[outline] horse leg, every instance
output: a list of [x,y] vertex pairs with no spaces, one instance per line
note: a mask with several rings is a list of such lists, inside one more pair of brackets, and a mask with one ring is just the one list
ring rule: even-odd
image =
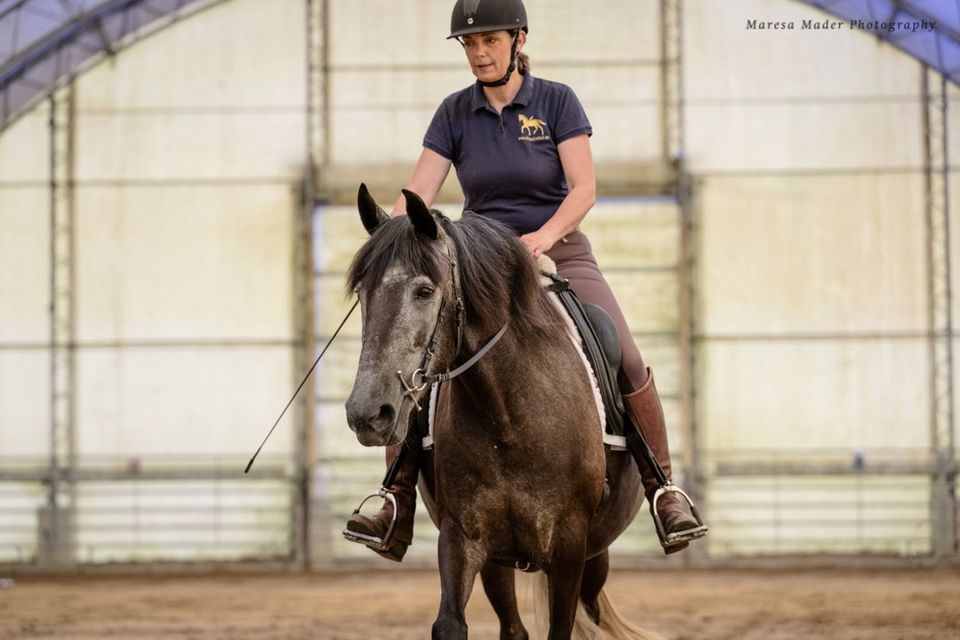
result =
[[580,599],[583,603],[586,610],[596,624],[600,624],[600,611],[598,597],[606,581],[609,570],[609,551],[606,550],[586,562],[580,592]]
[[569,640],[573,629],[586,558],[585,542],[581,536],[574,541],[566,542],[554,555],[554,561],[546,572],[549,586],[549,614],[550,624],[548,640]]
[[500,640],[527,640],[528,635],[519,615],[517,604],[515,588],[515,569],[487,563],[481,571],[481,578],[485,593],[499,619],[501,627],[500,634]]
[[464,611],[477,575],[485,561],[483,550],[478,545],[467,540],[460,529],[448,520],[442,522],[438,545],[438,561],[441,583],[441,600],[437,618],[432,627],[432,639],[444,639],[467,640],[467,628]]

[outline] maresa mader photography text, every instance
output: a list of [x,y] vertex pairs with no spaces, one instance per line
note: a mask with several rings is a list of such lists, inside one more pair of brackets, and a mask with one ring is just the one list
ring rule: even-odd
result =
[[914,32],[921,31],[934,31],[936,21],[918,20],[890,21],[871,21],[855,19],[847,20],[826,19],[822,20],[805,19],[798,22],[793,20],[770,20],[746,19],[746,30],[796,30],[799,23],[799,30],[838,30],[843,28],[875,32],[883,31],[887,32],[904,31]]

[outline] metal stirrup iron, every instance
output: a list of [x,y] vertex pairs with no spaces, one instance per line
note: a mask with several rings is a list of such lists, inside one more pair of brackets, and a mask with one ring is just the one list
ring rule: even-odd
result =
[[384,499],[391,503],[393,510],[393,514],[390,525],[382,538],[375,536],[352,531],[347,528],[343,530],[342,535],[348,540],[360,543],[379,551],[388,551],[398,518],[398,505],[395,497],[389,490],[384,487],[380,487],[379,491],[364,498],[353,512],[353,516],[359,514],[365,503],[371,499],[380,498]]
[[[642,446],[638,447],[640,455],[652,471],[660,487],[655,493],[651,501],[651,512],[655,525],[656,532],[663,548],[667,550],[707,535],[708,527],[703,521],[694,503],[688,494],[671,482],[666,475],[649,446],[639,426],[633,425],[631,420],[632,434],[638,438]],[[668,534],[657,509],[660,499],[667,493],[675,493],[686,502],[692,515],[696,521],[698,526]]]
[[399,516],[397,500],[393,494],[388,488],[393,485],[399,472],[400,464],[406,451],[403,445],[401,445],[382,482],[381,486],[378,491],[365,497],[353,511],[353,515],[359,514],[365,503],[372,499],[379,498],[387,500],[393,506],[393,513],[390,524],[382,538],[352,531],[345,527],[341,534],[349,541],[360,543],[378,551],[385,551],[389,549]]
[[[705,536],[708,531],[708,526],[704,524],[692,499],[680,488],[668,481],[659,488],[654,495],[651,509],[657,534],[663,548],[668,549]],[[691,513],[699,525],[696,527],[667,534],[657,509],[657,504],[665,493],[674,493],[686,501]]]

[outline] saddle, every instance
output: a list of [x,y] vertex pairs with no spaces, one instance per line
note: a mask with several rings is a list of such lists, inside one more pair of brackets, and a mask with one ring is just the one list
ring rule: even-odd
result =
[[[603,435],[604,443],[622,451],[627,448],[623,429],[625,412],[618,382],[618,375],[622,360],[622,345],[614,322],[601,307],[587,303],[581,303],[569,285],[569,281],[554,273],[541,271],[542,275],[550,281],[544,287],[554,294],[577,330],[584,355],[596,381],[603,407],[605,427]],[[419,412],[415,418],[414,427],[422,437],[422,449],[429,450],[433,447],[432,429],[440,383],[433,383],[430,388],[425,399],[428,410]]]
[[554,273],[542,272],[551,282],[546,288],[555,294],[576,328],[581,340],[581,346],[597,382],[602,400],[606,425],[604,441],[608,444],[625,448],[625,440],[623,434],[624,407],[618,381],[618,375],[622,360],[622,345],[614,322],[601,307],[588,303],[581,303],[569,285],[569,281]]

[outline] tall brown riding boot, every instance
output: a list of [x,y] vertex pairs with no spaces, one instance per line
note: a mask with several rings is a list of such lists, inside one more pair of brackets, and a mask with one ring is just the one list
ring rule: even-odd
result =
[[[655,471],[641,454],[640,449],[643,445],[636,433],[628,428],[626,433],[628,446],[640,469],[642,482],[652,515],[662,523],[662,531],[658,531],[665,554],[670,554],[687,547],[690,540],[701,537],[707,533],[707,529],[691,510],[686,500],[678,495],[679,491],[673,490],[662,492],[655,502],[655,496],[662,486]],[[672,481],[672,468],[662,407],[654,382],[652,371],[648,368],[648,377],[642,388],[623,396],[625,409],[630,419],[627,423],[632,423],[640,432],[663,471],[667,481]]]
[[349,518],[344,535],[350,540],[364,544],[385,558],[400,562],[412,541],[415,509],[416,505],[416,486],[419,473],[420,443],[418,438],[410,438],[404,445],[394,445],[386,448],[386,461],[388,469],[400,451],[401,446],[405,448],[395,480],[388,490],[396,502],[396,523],[391,532],[391,525],[394,520],[394,506],[390,499],[385,500],[380,510],[372,518],[356,512]]

